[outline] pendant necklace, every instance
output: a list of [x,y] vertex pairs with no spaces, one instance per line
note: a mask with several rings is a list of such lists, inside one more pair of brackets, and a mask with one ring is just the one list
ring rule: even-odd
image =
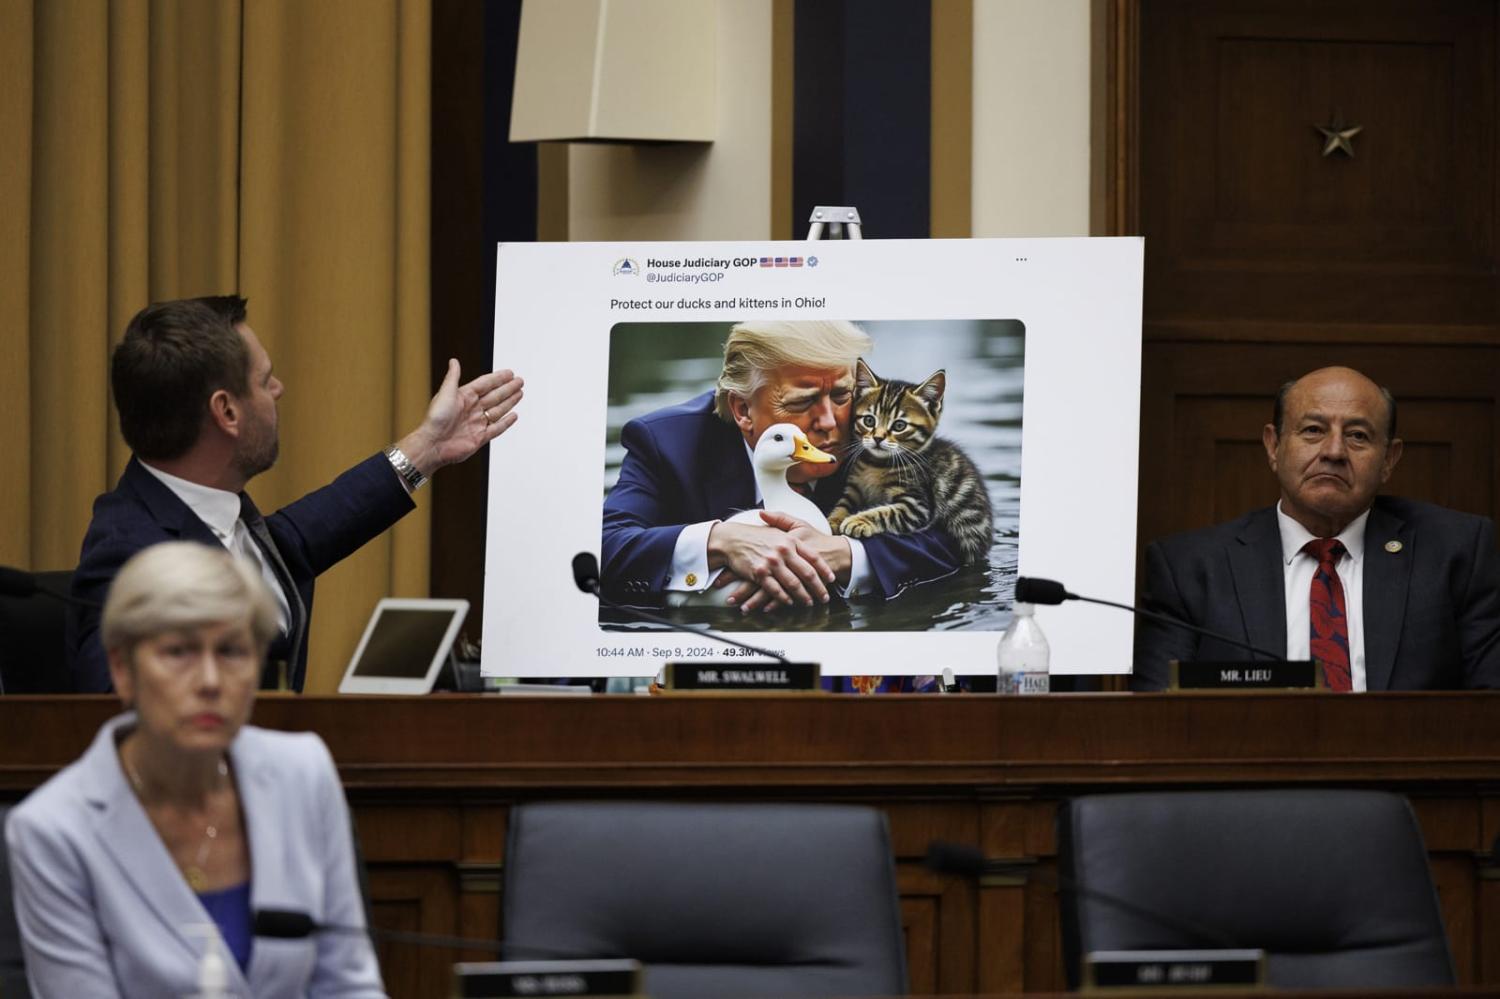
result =
[[[193,861],[187,864],[178,864],[181,872],[191,889],[196,893],[204,892],[208,883],[208,879],[205,865],[212,846],[218,835],[217,825],[205,821],[203,837]],[[145,782],[134,766],[122,753],[120,757],[139,799],[144,803],[146,796]],[[228,769],[226,761],[222,757],[218,762],[218,775],[221,779],[228,778]]]

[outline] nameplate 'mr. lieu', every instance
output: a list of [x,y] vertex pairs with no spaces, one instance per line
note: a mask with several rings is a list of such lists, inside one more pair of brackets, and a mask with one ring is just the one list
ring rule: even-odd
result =
[[1173,660],[1170,664],[1169,690],[1222,691],[1279,689],[1284,690],[1314,690],[1323,688],[1322,672],[1313,660],[1275,661],[1222,661],[1200,660],[1181,661]]

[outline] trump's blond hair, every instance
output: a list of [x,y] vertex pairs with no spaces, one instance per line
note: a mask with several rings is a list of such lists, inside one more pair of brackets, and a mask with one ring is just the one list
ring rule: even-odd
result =
[[815,321],[752,321],[735,324],[724,347],[724,362],[715,393],[715,412],[724,420],[734,422],[728,399],[732,394],[748,399],[763,385],[769,372],[784,366],[852,369],[857,359],[869,351],[872,344],[870,337],[854,323],[840,320]]

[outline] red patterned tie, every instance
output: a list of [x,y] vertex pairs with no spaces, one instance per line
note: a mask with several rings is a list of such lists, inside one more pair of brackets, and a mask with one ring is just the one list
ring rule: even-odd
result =
[[1335,565],[1346,549],[1336,537],[1309,541],[1302,550],[1317,559],[1318,564],[1310,589],[1310,655],[1321,664],[1327,689],[1344,692],[1352,690],[1348,628],[1343,588]]

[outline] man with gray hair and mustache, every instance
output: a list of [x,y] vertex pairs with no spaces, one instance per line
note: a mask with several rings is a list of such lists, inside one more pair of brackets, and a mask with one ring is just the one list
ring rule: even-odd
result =
[[756,507],[760,498],[750,458],[764,430],[789,422],[803,432],[813,446],[840,459],[831,464],[794,464],[787,472],[788,483],[806,490],[825,515],[838,501],[849,469],[844,458],[855,391],[855,362],[872,347],[867,333],[846,321],[762,321],[737,323],[725,344],[723,366],[715,390],[628,422],[620,435],[626,453],[617,483],[604,502],[602,582],[606,597],[619,603],[656,604],[669,592],[688,593],[733,586],[728,601],[745,613],[827,603],[833,594],[892,598],[911,585],[951,574],[962,563],[953,541],[935,527],[907,535],[886,534],[861,540],[825,534],[786,514],[766,511],[760,525],[728,521],[735,512]]

